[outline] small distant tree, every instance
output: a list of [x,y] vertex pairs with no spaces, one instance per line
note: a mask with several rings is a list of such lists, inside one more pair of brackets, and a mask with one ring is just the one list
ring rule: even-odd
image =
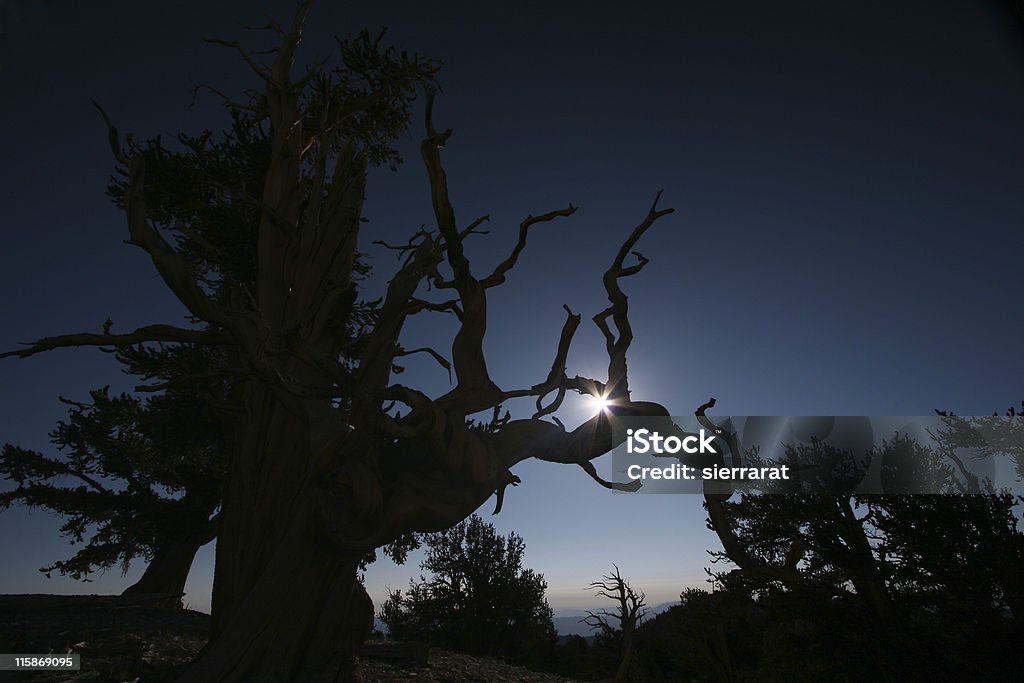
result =
[[427,556],[421,567],[432,575],[410,584],[408,592],[392,591],[380,610],[380,616],[394,638],[423,640],[471,653],[501,656],[525,664],[532,653],[550,646],[555,638],[551,609],[544,596],[547,585],[542,574],[522,567],[525,541],[513,532],[506,537],[497,533],[494,526],[474,515],[447,531],[425,535]]
[[634,589],[621,575],[619,568],[613,564],[615,570],[603,576],[601,580],[590,583],[588,588],[596,591],[598,595],[615,601],[615,607],[611,610],[588,611],[583,621],[589,626],[610,641],[618,643],[621,656],[614,680],[617,682],[630,680],[633,668],[634,638],[636,629],[647,614],[645,592]]

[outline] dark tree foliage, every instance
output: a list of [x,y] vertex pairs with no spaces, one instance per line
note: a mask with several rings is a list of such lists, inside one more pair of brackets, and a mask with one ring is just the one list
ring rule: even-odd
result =
[[525,543],[514,531],[505,537],[497,533],[494,526],[474,515],[446,531],[426,535],[427,556],[421,566],[430,576],[411,583],[406,593],[395,589],[381,608],[380,618],[387,626],[392,637],[408,640],[422,640],[469,653],[500,656],[514,662],[536,665],[542,663],[539,657],[550,651],[555,636],[551,609],[545,599],[546,584],[543,575],[522,566]]
[[[126,593],[169,594],[181,592],[197,548],[215,537],[222,482],[232,445],[233,421],[239,409],[231,385],[241,372],[237,358],[225,347],[183,343],[159,343],[116,347],[115,352],[126,374],[140,379],[139,393],[110,396],[107,388],[91,392],[89,402],[64,401],[73,406],[68,421],[59,423],[51,438],[61,454],[51,456],[6,444],[0,462],[0,474],[17,484],[17,489],[0,495],[0,506],[19,504],[45,508],[67,518],[61,532],[77,543],[89,540],[73,557],[43,568],[86,581],[90,572],[119,565],[125,572],[135,557],[150,562],[150,569]],[[260,123],[258,100],[247,107],[227,107],[232,125],[218,134],[178,135],[171,149],[159,137],[131,147],[145,158],[148,178],[145,197],[152,221],[173,236],[179,253],[187,256],[205,290],[218,300],[251,296],[256,284],[255,231],[261,207],[251,199],[259,193],[270,158],[272,142]],[[352,123],[360,128],[375,163],[395,165],[400,159],[386,141],[401,128],[395,111],[382,111],[373,128],[360,113]],[[347,318],[337,320],[352,341],[339,358],[351,364],[362,331],[372,322],[376,306],[373,302],[354,302]],[[380,45],[365,32],[340,46],[356,68],[366,70],[370,52]],[[107,192],[116,205],[125,209],[130,180],[127,171],[119,168]],[[351,80],[351,76],[337,70],[318,75],[309,106],[324,108],[322,100],[332,78]],[[398,562],[416,542],[411,536],[384,548]],[[370,272],[359,254],[353,264],[353,283]],[[103,332],[113,333],[113,321],[106,321]],[[376,558],[371,550],[363,565]]]
[[643,680],[737,680],[737,662],[750,661],[749,644],[743,636],[749,630],[748,617],[736,599],[727,599],[723,592],[712,594],[690,588],[681,594],[681,605],[673,607],[649,620],[637,633],[636,667]]
[[[164,347],[124,347],[116,353],[126,372],[134,376],[168,382],[165,389],[144,398],[128,394],[112,395],[107,388],[92,391],[88,402],[63,401],[71,406],[67,419],[58,423],[50,438],[57,450],[52,456],[5,443],[0,460],[0,473],[17,487],[0,495],[0,506],[21,505],[46,509],[67,519],[60,531],[76,543],[86,543],[73,557],[43,568],[86,581],[91,571],[119,566],[126,571],[132,559],[142,558],[150,563],[144,575],[126,593],[181,594],[196,550],[215,536],[231,430],[215,406],[226,400],[229,387],[219,376],[192,381],[186,391],[172,382],[185,374],[197,374],[223,363],[218,350],[184,344]],[[179,603],[176,596],[166,604]]]
[[1011,618],[1019,623],[1024,616],[1024,536],[1018,528],[1019,500],[1005,495],[890,496],[872,503],[877,511],[871,522],[879,538],[878,553],[889,586],[897,601],[954,621],[958,619],[974,624]]
[[1015,474],[1019,482],[1024,480],[1024,401],[1019,408],[1011,405],[1001,417],[997,412],[988,417],[960,417],[951,412],[935,410],[937,414],[943,417],[944,427],[936,436],[946,457],[952,457],[957,449],[972,449],[975,457],[983,458],[996,456],[1009,457],[1014,464]]
[[[956,449],[981,447],[978,428],[987,428],[991,453],[1006,451],[992,429],[1019,429],[1015,420],[982,425],[975,419],[968,424],[951,418],[933,446],[925,446],[901,435],[883,443],[883,478],[899,489],[899,482],[931,477],[944,495],[738,495],[708,494],[705,498],[709,526],[722,540],[723,550],[711,553],[716,560],[732,566],[712,573],[718,591],[712,595],[684,594],[682,606],[662,618],[640,638],[641,658],[650,665],[650,653],[664,651],[665,632],[690,637],[704,624],[702,652],[717,674],[703,679],[732,680],[746,676],[762,680],[814,679],[855,680],[883,677],[912,680],[965,677],[999,681],[1007,669],[1021,664],[1021,571],[1024,554],[1024,538],[1019,525],[1019,498],[993,491],[964,474]],[[823,444],[815,443],[786,454],[796,462],[811,454],[818,461],[842,463],[842,453],[825,453]],[[735,630],[736,624],[743,624],[739,637],[713,636]],[[905,472],[906,462],[915,462],[920,471]]]
[[763,595],[755,599],[739,590],[727,589],[710,593],[690,588],[682,593],[680,604],[654,617],[637,631],[636,658],[641,681],[781,681],[935,680],[934,669],[929,670],[931,677],[915,677],[913,668],[899,669],[896,660],[905,642],[895,645],[890,635],[879,630],[853,601],[837,599],[810,586]]

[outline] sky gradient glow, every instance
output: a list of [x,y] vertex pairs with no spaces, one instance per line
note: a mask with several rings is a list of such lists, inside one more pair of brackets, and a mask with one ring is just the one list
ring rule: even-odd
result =
[[[660,221],[637,247],[652,260],[643,274],[625,281],[636,338],[630,354],[633,395],[686,415],[712,395],[725,415],[917,415],[942,407],[964,414],[987,414],[1024,399],[1019,278],[1024,228],[1024,40],[999,2],[894,2],[652,3],[393,2],[374,9],[324,1],[313,12],[304,60],[330,54],[331,36],[387,26],[392,43],[444,61],[435,121],[455,131],[443,154],[460,223],[490,213],[490,233],[469,243],[481,271],[506,255],[522,217],[574,204],[578,215],[536,230],[518,267],[493,297],[487,349],[495,382],[503,386],[527,386],[545,378],[567,305],[587,319],[604,306],[600,276],[659,188],[676,213]],[[200,36],[261,39],[241,26],[288,15],[288,2],[184,2],[165,9],[119,0],[95,5],[8,0],[0,88],[0,196],[4,241],[0,256],[0,349],[50,334],[98,329],[109,315],[120,330],[183,317],[140,250],[125,245],[125,220],[103,195],[113,164],[90,98],[102,103],[121,128],[142,137],[220,126],[219,104],[208,97],[189,107],[193,83],[210,83],[227,92],[248,87],[252,79],[232,53],[200,42]],[[553,607],[593,605],[583,587],[616,564],[655,603],[675,599],[684,586],[703,585],[707,548],[718,548],[696,496],[621,496],[597,487],[580,469],[528,461],[515,469],[524,485],[508,491],[502,513],[487,519],[527,540],[526,563],[546,576]],[[0,362],[0,440],[42,449],[63,408],[56,396],[80,398],[92,387],[131,388],[108,355],[84,349]],[[0,592],[120,592],[139,572],[109,572],[91,584],[41,577],[38,567],[71,554],[54,517],[15,509],[0,513],[6,560],[0,566]],[[407,163],[396,173],[375,171],[368,191],[366,239],[402,239],[431,218],[425,175],[417,154],[420,117],[402,143]],[[605,359],[600,334],[586,322],[577,336],[568,371],[604,379]],[[373,565],[366,580],[378,606],[386,586],[402,587],[419,572],[415,556],[403,567]],[[192,569],[186,603],[208,609],[213,553],[207,546]],[[402,382],[441,394],[448,378],[435,364],[411,360]],[[415,319],[406,338],[443,345],[451,326]],[[395,266],[393,253],[370,250],[379,286]]]

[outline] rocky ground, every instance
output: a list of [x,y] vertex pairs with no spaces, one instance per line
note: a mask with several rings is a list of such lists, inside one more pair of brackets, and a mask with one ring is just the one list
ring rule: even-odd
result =
[[[111,596],[0,595],[0,653],[52,654],[77,653],[81,654],[82,670],[74,672],[0,673],[0,681],[30,681],[34,683],[110,682],[159,683],[174,681],[205,643],[209,620],[209,615],[192,611],[154,608]],[[397,683],[403,681],[525,683],[565,683],[568,679],[513,667],[494,659],[473,657],[432,648],[410,646],[396,651],[388,644],[377,641],[368,644],[362,666],[367,683]]]

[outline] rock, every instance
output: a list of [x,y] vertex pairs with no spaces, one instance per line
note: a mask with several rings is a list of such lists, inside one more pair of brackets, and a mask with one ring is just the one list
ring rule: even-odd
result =
[[423,667],[428,665],[429,648],[428,644],[417,642],[395,642],[379,640],[372,640],[365,643],[361,652],[361,660],[373,660],[386,662],[396,666],[413,667]]

